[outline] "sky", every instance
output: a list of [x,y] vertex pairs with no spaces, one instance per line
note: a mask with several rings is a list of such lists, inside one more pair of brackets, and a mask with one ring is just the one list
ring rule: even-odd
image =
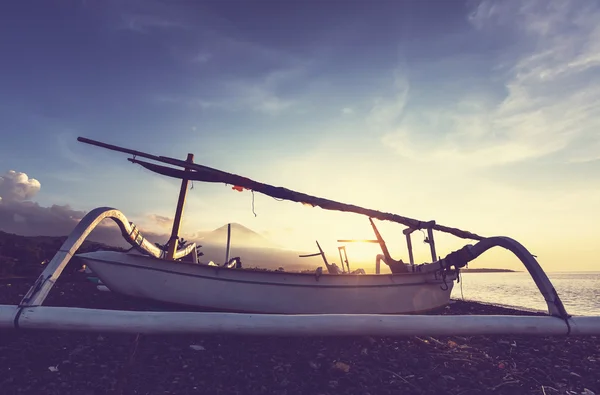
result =
[[[31,234],[68,233],[85,212],[100,206],[116,207],[150,235],[168,234],[180,184],[127,162],[127,156],[76,142],[78,135],[150,153],[185,159],[187,153],[194,153],[196,162],[264,182],[332,199],[468,230],[485,236],[512,236],[537,255],[541,266],[548,271],[599,270],[600,198],[600,4],[597,0],[451,1],[228,1],[90,0],[55,2],[27,0],[0,4],[0,137],[0,230]],[[367,218],[352,214],[342,214],[273,199],[257,193],[243,192],[232,191],[230,185],[194,183],[188,194],[181,232],[189,236],[235,221],[288,248],[313,251],[316,239],[332,254],[337,254],[337,238],[374,238]],[[408,260],[400,224],[377,222],[395,257]],[[470,267],[523,268],[511,254],[493,250]],[[439,256],[472,242],[436,234]],[[373,246],[349,245],[348,255],[372,256],[378,252]],[[419,232],[414,239],[418,262],[431,260]]]

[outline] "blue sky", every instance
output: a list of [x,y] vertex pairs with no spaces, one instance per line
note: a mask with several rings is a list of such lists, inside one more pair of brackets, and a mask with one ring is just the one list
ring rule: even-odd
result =
[[[597,1],[323,1],[86,1],[60,2],[24,1],[1,4],[0,48],[4,54],[0,74],[0,174],[12,169],[38,181],[29,197],[42,208],[68,204],[70,209],[82,211],[105,205],[116,207],[151,232],[169,231],[152,218],[173,215],[179,184],[129,164],[123,155],[104,151],[75,142],[78,135],[144,151],[181,158],[193,151],[197,162],[309,193],[492,235],[511,235],[536,252],[542,262],[557,270],[567,263],[570,267],[591,269],[597,263],[600,201],[600,8]],[[294,247],[311,249],[316,237],[333,249],[336,238],[371,236],[366,218],[325,212],[256,195],[254,216],[249,192],[237,193],[222,185],[196,184],[189,194],[184,231],[190,233],[236,221]],[[390,242],[402,241],[399,227],[384,223],[383,228]],[[441,238],[441,246],[453,248],[461,245]],[[10,194],[5,180],[3,205]]]

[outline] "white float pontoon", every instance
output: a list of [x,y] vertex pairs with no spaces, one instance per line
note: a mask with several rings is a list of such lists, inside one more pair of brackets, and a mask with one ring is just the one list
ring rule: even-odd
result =
[[[337,202],[261,183],[239,176],[193,163],[193,155],[189,153],[186,161],[149,154],[79,137],[78,141],[134,155],[128,160],[160,174],[181,179],[182,184],[170,240],[164,250],[145,239],[119,210],[103,207],[90,211],[80,222],[18,305],[0,305],[0,328],[54,329],[130,333],[200,333],[282,335],[386,335],[464,335],[487,334],[575,335],[600,335],[600,317],[573,317],[568,314],[552,284],[534,257],[518,241],[505,237],[487,237],[437,224],[433,221],[420,221],[401,216]],[[340,249],[342,270],[328,263],[322,250],[317,254],[323,257],[328,272],[294,273],[282,271],[258,271],[241,268],[239,257],[229,260],[228,254],[224,266],[199,263],[195,243],[178,249],[178,233],[189,180],[225,183],[271,196],[332,210],[357,213],[368,217],[382,251],[378,258],[390,267],[390,274],[355,274],[344,268]],[[527,316],[417,315],[448,305],[453,285],[461,268],[489,249],[498,246],[510,250],[523,262],[547,302],[549,316]],[[110,218],[118,224],[125,239],[133,246],[137,253],[101,251],[77,255],[110,291],[114,293],[156,301],[216,310],[220,312],[124,311],[43,306],[43,302],[66,265],[92,230],[105,218]],[[393,260],[372,219],[392,221],[407,226],[405,230],[410,263]],[[438,259],[435,251],[434,230],[477,241]],[[433,262],[416,265],[412,256],[411,232],[426,229]],[[139,160],[137,156],[183,168],[167,167]]]

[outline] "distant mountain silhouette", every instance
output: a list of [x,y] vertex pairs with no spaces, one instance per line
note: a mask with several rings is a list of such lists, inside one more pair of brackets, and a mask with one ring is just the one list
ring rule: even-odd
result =
[[[238,223],[231,223],[231,246],[234,247],[257,248],[280,248],[280,247],[265,237],[254,231]],[[228,225],[224,225],[214,230],[206,233],[197,241],[202,245],[225,246],[227,242],[227,233]]]

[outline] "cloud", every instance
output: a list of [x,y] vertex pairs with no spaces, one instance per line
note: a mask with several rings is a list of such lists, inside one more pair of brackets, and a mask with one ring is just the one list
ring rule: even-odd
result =
[[399,122],[395,119],[401,112],[402,92],[393,100],[380,104],[376,112],[387,128],[382,141],[402,156],[417,160],[436,160],[483,166],[511,163],[553,155],[559,156],[563,162],[597,160],[600,147],[600,23],[600,10],[596,2],[535,1],[517,2],[481,1],[469,17],[475,34],[480,34],[484,40],[491,36],[506,35],[512,43],[506,43],[489,78],[502,81],[505,93],[499,100],[495,100],[497,92],[480,87],[474,88],[454,103],[448,103],[443,107],[423,107],[411,109]]
[[85,212],[71,209],[69,205],[53,205],[49,207],[42,207],[38,203],[29,201],[8,201],[3,200],[0,204],[0,222],[2,225],[1,230],[7,232],[25,235],[65,235],[71,232],[76,223],[85,215]]
[[196,109],[225,111],[229,112],[250,111],[273,116],[295,107],[300,103],[289,94],[285,93],[285,89],[288,85],[296,83],[308,70],[303,66],[296,67],[275,69],[255,78],[243,78],[219,80],[215,82],[214,94],[208,94],[204,96],[162,95],[157,95],[153,97],[155,101],[166,104],[176,104]]
[[276,93],[270,84],[260,82],[256,83],[250,82],[235,82],[227,85],[228,89],[232,97],[237,97],[237,100],[231,105],[248,109],[265,114],[274,115],[278,114],[294,105],[294,101],[283,97]]
[[149,216],[148,214],[148,219],[154,224],[160,228],[169,229],[172,227],[173,222],[173,218],[165,216],[154,214],[150,214]]
[[[115,29],[120,30],[125,30],[139,34],[148,34],[153,31],[180,30],[194,30],[194,24],[185,8],[178,4],[153,0],[130,0],[126,2],[117,2],[113,4],[116,8],[112,12],[117,18]],[[107,2],[106,6],[111,7],[111,3]]]
[[[30,200],[41,190],[40,182],[24,173],[11,170],[0,177],[0,231],[28,236],[46,235],[51,236],[63,236],[69,234],[87,212],[73,209],[68,205],[55,205],[44,207]],[[113,222],[105,221],[94,230],[91,239],[115,245],[123,245],[123,239]],[[161,221],[166,217],[154,216],[155,221]],[[159,235],[150,232],[151,238]]]
[[350,115],[354,113],[354,111],[353,109],[349,107],[346,107],[341,110],[342,114],[346,115]]
[[129,30],[133,32],[148,34],[152,29],[168,29],[172,28],[187,29],[187,25],[180,22],[151,15],[121,15],[122,23],[118,28]]
[[409,97],[410,83],[406,71],[400,68],[394,71],[393,83],[387,98],[383,97],[378,97],[375,101],[375,103],[371,109],[367,119],[368,122],[375,126],[384,127],[396,123],[402,116]]
[[192,62],[195,63],[203,64],[209,62],[213,57],[212,53],[202,52],[193,57]]
[[[37,202],[27,201],[5,201],[3,198],[0,202],[0,231],[27,236],[65,236],[71,233],[79,221],[85,216],[86,212],[81,210],[77,210],[68,205],[52,205],[48,207],[41,206]],[[121,235],[120,231],[113,221],[107,220],[100,223],[90,235],[89,239],[111,245],[124,247],[128,246]],[[169,237],[165,234],[152,232],[151,230],[146,231],[140,227],[145,237],[154,242],[164,243]]]
[[71,162],[79,167],[88,169],[90,168],[90,164],[86,157],[79,154],[74,150],[72,148],[77,141],[76,139],[77,135],[70,130],[63,130],[56,134],[56,142],[59,154],[65,159]]
[[185,2],[167,2],[152,0],[130,0],[112,10],[111,14],[118,15],[118,29],[139,33],[163,32],[165,37],[158,44],[164,47],[171,57],[175,58],[183,69],[196,74],[198,67],[210,67],[206,74],[194,79],[200,82],[201,90],[195,93],[191,89],[184,93],[160,92],[150,96],[152,100],[167,104],[178,104],[195,109],[218,111],[251,111],[268,115],[277,115],[295,106],[297,102],[286,91],[290,84],[305,74],[311,61],[291,54],[289,49],[275,48],[252,39],[252,35],[242,34],[239,26],[215,12],[209,4],[189,4]]
[[40,191],[41,185],[37,179],[29,178],[27,174],[11,170],[10,170],[2,176],[0,176],[0,201],[4,203],[8,202],[29,200],[33,197]]
[[297,104],[297,101],[291,98],[290,95],[285,93],[285,89],[297,82],[301,77],[305,76],[308,70],[308,64],[297,64],[290,67],[280,67],[263,74],[260,78],[232,80],[223,82],[223,87],[228,97],[229,106],[248,109],[258,112],[270,115],[275,115],[291,108]]

